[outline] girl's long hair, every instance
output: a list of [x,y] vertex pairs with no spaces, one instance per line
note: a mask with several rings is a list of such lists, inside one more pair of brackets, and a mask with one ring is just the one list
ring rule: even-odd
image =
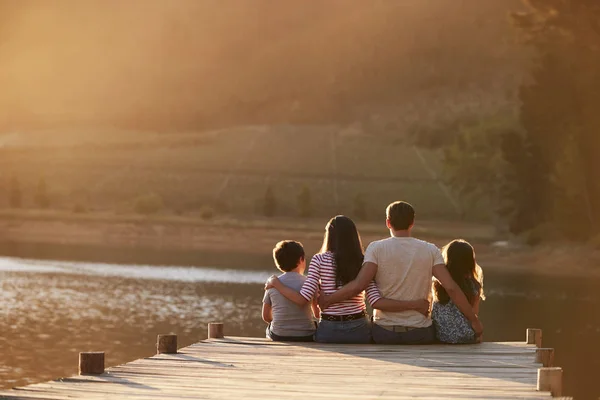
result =
[[362,266],[364,255],[362,243],[359,233],[353,221],[346,216],[338,215],[330,220],[326,226],[323,244],[321,250],[321,254],[328,251],[334,254],[336,266],[336,282],[338,286],[343,286],[356,278]]
[[[449,272],[455,282],[460,288],[471,304],[476,295],[473,289],[473,284],[482,300],[484,300],[485,296],[483,290],[483,272],[480,266],[476,262],[474,249],[469,243],[461,239],[458,239],[451,242],[443,248],[442,252]],[[433,290],[435,299],[442,304],[446,304],[450,299],[446,291],[436,279],[433,286]]]

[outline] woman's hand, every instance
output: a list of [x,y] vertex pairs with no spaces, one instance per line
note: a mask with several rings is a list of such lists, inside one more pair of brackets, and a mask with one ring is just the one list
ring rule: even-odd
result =
[[423,299],[424,300],[419,300],[415,301],[415,306],[414,310],[422,314],[427,317],[428,315],[429,317],[430,309],[430,304],[429,300]]
[[331,304],[329,301],[330,296],[325,296],[321,291],[318,298],[318,304],[321,311],[322,311],[328,308]]
[[264,289],[267,290],[271,288],[276,288],[281,284],[277,276],[275,275],[273,275],[266,281]]

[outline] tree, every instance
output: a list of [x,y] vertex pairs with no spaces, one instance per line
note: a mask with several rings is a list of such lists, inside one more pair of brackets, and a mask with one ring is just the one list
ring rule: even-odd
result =
[[9,204],[11,208],[20,208],[22,205],[22,193],[19,180],[16,176],[13,176],[10,181],[8,194],[8,198]]
[[367,210],[366,203],[361,192],[354,197],[354,214],[357,219],[361,219],[363,220],[367,218],[368,214],[367,215]]
[[516,121],[510,118],[498,118],[494,119],[483,120],[470,126],[461,126],[454,135],[452,144],[444,148],[443,158],[445,179],[456,191],[463,201],[472,205],[482,204],[486,210],[486,217],[495,217],[502,205],[502,177],[505,165],[500,148],[500,144],[504,135],[508,132],[515,130]]
[[271,185],[269,185],[265,191],[263,209],[264,215],[268,217],[272,217],[276,214],[277,208],[277,202]]
[[298,196],[298,208],[300,217],[307,218],[312,215],[312,201],[310,189],[304,184],[301,191]]
[[38,183],[37,190],[35,196],[35,202],[38,207],[43,208],[48,208],[50,204],[50,200],[48,194],[46,181],[42,176]]
[[[517,215],[530,215],[530,224],[556,222],[561,224],[560,228],[568,228],[565,223],[578,226],[577,230],[585,232],[584,236],[600,232],[600,159],[597,155],[600,151],[600,114],[596,112],[600,102],[600,77],[597,73],[600,68],[600,31],[596,22],[600,20],[600,4],[593,0],[528,0],[528,12],[514,15],[515,23],[536,52],[535,64],[529,81],[522,85],[520,92],[521,107],[520,117],[524,132],[519,148],[504,146],[504,154],[518,183],[512,198]],[[569,210],[567,218],[556,218],[559,214],[564,216],[564,210]]]
[[155,193],[148,193],[148,194],[137,197],[134,202],[134,208],[137,213],[147,215],[158,213],[164,206],[163,200],[161,196]]

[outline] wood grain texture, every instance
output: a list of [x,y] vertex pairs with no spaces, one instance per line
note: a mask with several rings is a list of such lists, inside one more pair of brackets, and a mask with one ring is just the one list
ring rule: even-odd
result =
[[0,392],[0,399],[228,399],[236,398],[253,399],[275,398],[280,399],[405,399],[417,397],[424,399],[542,399],[551,397],[550,392],[537,392],[538,369],[542,366],[536,361],[536,346],[523,343],[487,343],[472,345],[387,346],[379,345],[329,345],[313,343],[277,343],[259,338],[226,337],[218,339],[209,339],[181,349],[175,354],[160,354],[107,369],[103,374],[71,377]]
[[157,354],[173,354],[177,353],[177,335],[169,334],[167,335],[158,335],[157,340]]

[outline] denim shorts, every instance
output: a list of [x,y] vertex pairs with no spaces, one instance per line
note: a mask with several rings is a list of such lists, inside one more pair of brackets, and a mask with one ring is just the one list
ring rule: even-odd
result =
[[330,321],[322,320],[320,321],[314,337],[316,342],[325,343],[359,344],[371,343],[371,324],[366,316],[363,318],[350,321]]

